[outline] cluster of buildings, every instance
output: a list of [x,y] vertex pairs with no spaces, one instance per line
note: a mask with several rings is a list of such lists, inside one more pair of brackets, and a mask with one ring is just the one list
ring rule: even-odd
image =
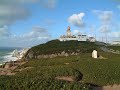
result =
[[110,44],[113,45],[120,45],[120,41],[114,41]]
[[72,35],[72,33],[70,29],[70,26],[68,26],[66,33],[66,35],[64,35],[60,36],[59,40],[62,41],[68,41],[73,40],[82,41],[86,41],[95,42],[97,40],[93,37],[89,37],[86,35],[81,34],[77,35]]

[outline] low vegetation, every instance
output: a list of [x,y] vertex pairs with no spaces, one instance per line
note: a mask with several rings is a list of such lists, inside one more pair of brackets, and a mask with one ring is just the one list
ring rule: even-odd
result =
[[120,46],[108,46],[109,49],[118,50],[120,51]]
[[[120,60],[120,56],[119,54],[115,54],[103,52],[99,50],[99,46],[95,45],[94,43],[90,43],[86,42],[79,43],[75,41],[71,41],[78,45],[78,47],[87,48],[85,49],[89,51],[88,52],[80,53],[79,55],[75,56],[64,57],[60,57],[44,59],[34,59],[30,60],[25,64],[19,67],[12,72],[17,72],[17,74],[13,76],[0,76],[0,89],[3,90],[93,90],[93,87],[90,85],[95,85],[102,86],[107,85],[120,84]],[[48,45],[43,44],[41,47],[41,44],[39,48],[38,46],[32,48],[35,52],[38,51],[40,52],[38,53],[50,53],[51,51],[51,49],[48,48],[53,46],[48,41],[49,47],[46,46]],[[93,48],[98,48],[99,51],[98,54],[106,58],[107,59],[92,59],[91,56],[91,52]],[[63,50],[68,46],[70,50],[70,46],[75,49],[74,44],[72,47],[72,44],[68,42],[61,42],[61,48]],[[56,79],[56,77],[73,77],[73,80],[75,81],[60,80]],[[54,46],[58,47],[56,43],[60,43],[60,42],[56,41],[53,43],[55,43]],[[59,48],[56,48],[52,51],[55,52],[57,49],[59,52]],[[63,43],[67,43],[65,45],[65,47]],[[42,51],[45,49],[46,51]],[[50,52],[47,51],[49,51],[50,49]]]
[[30,49],[28,53],[31,53],[35,56],[41,55],[52,54],[56,54],[60,53],[64,51],[67,53],[73,53],[71,52],[80,53],[85,53],[92,52],[93,49],[98,49],[99,48],[98,45],[97,45],[93,42],[86,42],[72,41],[61,42],[58,40],[54,40],[47,42],[47,43],[36,46]]

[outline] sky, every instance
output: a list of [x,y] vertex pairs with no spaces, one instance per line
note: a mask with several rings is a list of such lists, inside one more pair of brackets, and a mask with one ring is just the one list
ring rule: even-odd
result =
[[97,40],[101,41],[102,39],[104,42],[106,37],[108,42],[110,42],[118,40],[120,40],[120,1],[118,0],[0,0],[0,47],[29,47],[44,43],[50,40],[57,39],[60,35],[64,35],[66,32],[68,26],[70,26],[73,34],[79,34],[77,33],[86,34],[89,36],[95,36]]

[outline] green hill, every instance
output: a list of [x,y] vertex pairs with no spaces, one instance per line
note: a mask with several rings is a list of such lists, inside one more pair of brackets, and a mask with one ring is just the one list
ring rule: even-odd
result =
[[54,40],[47,42],[47,43],[36,46],[31,48],[26,56],[27,58],[31,59],[35,58],[33,59],[38,58],[39,60],[38,56],[41,55],[48,55],[55,54],[55,56],[60,56],[57,54],[61,54],[63,52],[68,54],[69,55],[73,54],[74,56],[74,54],[83,53],[91,53],[94,49],[98,50],[99,49],[98,45],[94,44],[96,43],[90,42],[86,42],[72,41],[61,42],[58,40]]
[[[20,66],[12,72],[16,73],[15,75],[11,76],[0,76],[0,90],[94,90],[94,86],[101,87],[107,85],[120,84],[120,77],[119,79],[120,73],[120,55],[118,54],[113,54],[108,52],[104,52],[100,50],[101,49],[99,48],[104,46],[97,43],[83,42],[73,41],[61,42],[57,40],[53,40],[44,44],[39,45],[31,48],[29,51],[26,55],[26,57],[31,54],[33,57],[28,59],[30,60],[29,61],[21,66]],[[63,52],[64,51],[69,54],[69,56],[68,57],[62,56],[58,56],[54,58],[40,58],[42,59],[35,58],[41,54],[45,55],[49,54],[47,55],[55,54]],[[98,50],[98,54],[104,57],[106,58],[104,59],[99,59],[101,58],[95,59],[91,58],[91,53],[93,49],[97,49]],[[70,55],[72,52],[77,53],[77,55]],[[115,47],[118,48],[120,47]]]

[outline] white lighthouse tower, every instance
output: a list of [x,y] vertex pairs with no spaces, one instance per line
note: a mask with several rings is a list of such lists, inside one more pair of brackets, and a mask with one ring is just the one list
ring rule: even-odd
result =
[[70,29],[70,26],[68,26],[66,33],[66,35],[64,35],[60,36],[59,40],[62,41],[69,41],[73,40],[78,41],[86,41],[95,42],[95,39],[93,37],[89,37],[86,35],[80,34],[76,35],[72,35],[72,33]]
[[70,28],[70,26],[68,26],[67,30],[66,34],[67,32],[67,37],[71,37],[72,36]]

